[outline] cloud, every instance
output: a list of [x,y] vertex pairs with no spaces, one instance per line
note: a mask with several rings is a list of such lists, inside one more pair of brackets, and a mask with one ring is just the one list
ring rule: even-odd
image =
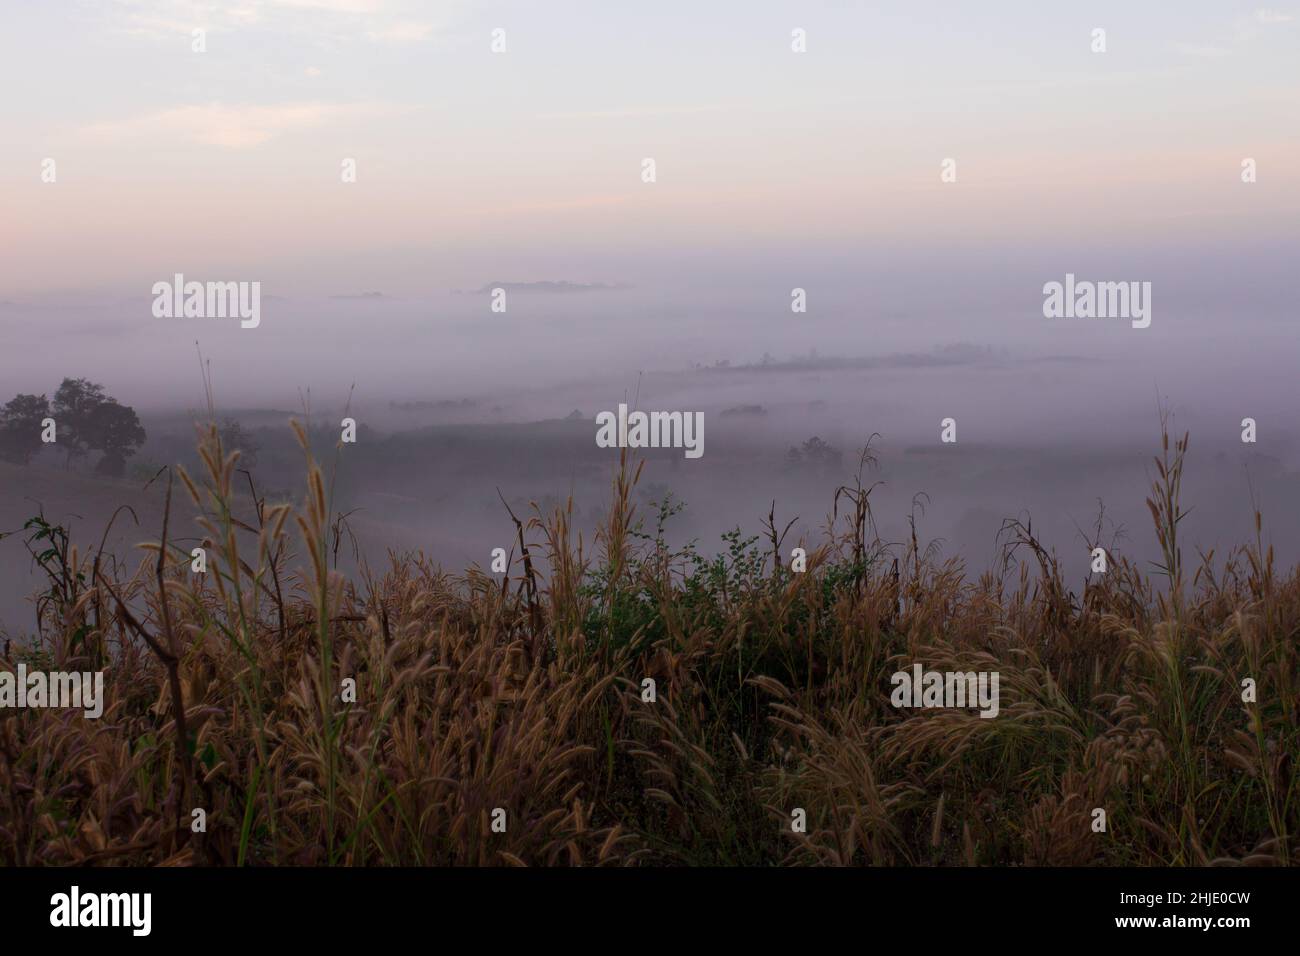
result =
[[461,4],[457,0],[439,5],[440,22],[423,19],[428,9],[412,0],[228,0],[218,3],[207,0],[118,0],[110,9],[111,22],[121,31],[158,40],[170,39],[178,34],[188,35],[198,27],[214,32],[260,30],[264,32],[301,33],[345,39],[361,36],[374,43],[415,42],[426,39],[437,29],[447,25],[447,15]]
[[699,105],[697,106],[673,106],[558,112],[545,112],[536,114],[536,119],[543,120],[646,118],[650,117],[691,115],[721,112],[728,108],[720,105]]
[[425,39],[434,31],[434,25],[430,23],[411,21],[400,21],[365,31],[365,36],[373,42],[385,42],[404,43],[417,42]]
[[382,12],[385,5],[383,0],[270,0],[271,4],[291,8],[297,8],[338,13],[365,14],[376,14]]
[[1295,18],[1291,14],[1269,8],[1262,8],[1255,11],[1255,18],[1259,23],[1266,24],[1275,24],[1288,22],[1292,22]]
[[178,107],[122,120],[97,123],[84,128],[90,135],[107,138],[170,138],[230,149],[246,149],[258,146],[279,135],[312,128],[361,113],[374,113],[392,109],[386,106],[357,104],[347,105],[316,102],[305,102],[272,106],[226,106],[218,103]]
[[106,9],[111,25],[122,32],[158,40],[169,39],[178,34],[189,36],[195,28],[220,31],[244,28],[257,24],[261,20],[260,0],[236,0],[223,4],[204,3],[193,0],[117,0]]
[[1226,48],[1209,44],[1196,44],[1180,42],[1175,44],[1177,51],[1185,55],[1206,58],[1221,58],[1231,55],[1232,51]]
[[1259,8],[1250,16],[1237,17],[1233,22],[1233,34],[1227,44],[1177,42],[1174,47],[1182,54],[1204,58],[1220,58],[1229,56],[1258,39],[1261,34],[1261,27],[1269,27],[1291,22],[1295,19],[1292,14],[1270,8]]

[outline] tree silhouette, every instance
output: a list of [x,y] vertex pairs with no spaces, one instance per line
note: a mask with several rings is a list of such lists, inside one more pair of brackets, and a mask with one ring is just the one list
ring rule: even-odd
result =
[[102,452],[102,457],[96,468],[97,473],[120,477],[125,471],[125,461],[145,441],[146,435],[134,410],[121,404],[105,393],[103,386],[83,378],[65,378],[56,393],[50,413],[57,423],[59,444],[66,450],[65,467],[71,468],[72,461],[93,451]]
[[87,439],[87,428],[92,410],[107,399],[103,387],[84,378],[73,379],[65,378],[55,393],[52,410],[58,429],[58,443],[64,447],[66,454],[65,467],[70,469],[73,459],[84,456],[90,448]]
[[41,448],[42,421],[50,415],[50,406],[45,394],[40,396],[19,394],[0,410],[0,457],[7,461],[26,465]]
[[797,447],[792,446],[786,454],[786,461],[789,466],[812,466],[827,472],[833,471],[841,466],[843,457],[841,451],[818,437],[814,436]]
[[125,461],[145,440],[146,434],[134,409],[121,405],[111,398],[90,409],[84,435],[87,446],[93,450],[100,451],[104,454],[96,468],[96,472],[114,477],[121,477],[125,471]]
[[244,429],[240,422],[230,417],[225,417],[219,429],[219,434],[223,451],[226,455],[235,450],[241,451],[240,463],[243,468],[251,469],[256,465],[260,444],[248,430]]

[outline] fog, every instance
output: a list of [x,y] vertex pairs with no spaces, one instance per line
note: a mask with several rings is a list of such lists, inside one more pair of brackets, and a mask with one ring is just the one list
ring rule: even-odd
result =
[[[0,376],[11,391],[50,392],[63,375],[89,375],[136,408],[166,410],[202,397],[198,354],[211,361],[223,399],[274,406],[294,403],[301,388],[338,396],[355,384],[359,398],[377,401],[484,396],[518,386],[539,387],[611,377],[627,386],[637,372],[675,371],[725,360],[734,365],[813,354],[874,359],[960,344],[1005,351],[1017,359],[1053,356],[1126,361],[1142,367],[1099,379],[1096,400],[1131,384],[1146,402],[1157,386],[1174,397],[1264,401],[1290,378],[1284,371],[1296,356],[1292,267],[1300,256],[1300,237],[1261,244],[1164,243],[1162,248],[1095,250],[1060,242],[1031,251],[1012,241],[964,252],[939,239],[915,252],[848,242],[821,257],[794,247],[746,257],[734,250],[711,254],[686,245],[674,256],[660,248],[651,270],[637,253],[607,253],[587,262],[574,257],[544,272],[518,265],[458,274],[440,288],[413,269],[402,283],[347,286],[324,261],[310,284],[262,277],[260,325],[242,329],[237,318],[155,318],[149,288],[160,276],[143,274],[135,288],[35,296],[0,302],[0,324],[7,348],[0,360]],[[1124,319],[1044,319],[1042,286],[1071,272],[1083,279],[1151,282],[1152,325],[1136,330]],[[791,290],[805,291],[807,312],[791,312]],[[503,287],[505,312],[492,312],[490,289]],[[1060,411],[1049,394],[1033,404]],[[215,273],[190,271],[186,279],[212,279]],[[938,404],[964,397],[938,393]]]
[[[597,447],[595,415],[619,407],[704,413],[703,456],[689,460],[680,449],[646,449],[637,512],[648,522],[669,493],[686,508],[668,523],[669,540],[715,554],[730,528],[756,535],[774,502],[779,524],[795,520],[785,547],[822,541],[838,485],[851,482],[868,439],[878,462],[863,479],[880,482],[870,500],[882,540],[903,542],[914,507],[919,538],[962,560],[971,576],[998,565],[1003,519],[1021,518],[1059,555],[1072,584],[1082,584],[1099,506],[1104,505],[1103,541],[1138,562],[1158,557],[1144,501],[1159,448],[1159,409],[1170,411],[1174,429],[1192,436],[1183,498],[1192,511],[1181,528],[1187,561],[1200,549],[1224,551],[1253,537],[1252,500],[1263,512],[1266,537],[1284,564],[1300,559],[1300,510],[1294,506],[1300,448],[1292,415],[1294,354],[1281,336],[1273,349],[1234,336],[1214,352],[1166,334],[1159,348],[1161,321],[1174,322],[1157,301],[1151,328],[1072,329],[1050,353],[1023,346],[952,342],[899,352],[857,352],[824,335],[804,336],[802,354],[760,349],[706,327],[698,333],[718,348],[695,351],[698,367],[651,367],[630,343],[597,360],[608,336],[593,339],[582,359],[543,361],[542,341],[502,334],[490,348],[519,353],[553,382],[527,386],[485,360],[477,385],[455,388],[446,382],[456,363],[443,352],[429,352],[426,375],[391,375],[371,389],[362,367],[336,355],[337,373],[280,357],[282,378],[302,370],[301,392],[261,391],[249,364],[209,359],[219,418],[236,418],[260,446],[250,472],[259,491],[275,500],[302,500],[304,463],[287,423],[291,417],[312,426],[315,451],[333,481],[335,513],[349,513],[337,560],[345,570],[384,567],[388,552],[421,551],[457,574],[472,564],[487,569],[493,547],[513,548],[514,529],[497,490],[522,518],[573,499],[576,525],[589,547],[608,502],[619,450]],[[139,401],[148,438],[121,480],[68,469],[52,448],[27,467],[0,464],[0,530],[13,531],[38,510],[71,526],[83,553],[96,547],[118,505],[134,509],[118,515],[107,551],[131,562],[141,559],[133,545],[157,536],[161,523],[161,481],[144,488],[161,464],[182,463],[195,474],[194,422],[203,418],[201,385],[187,385],[193,401],[142,400],[104,374],[110,393]],[[41,584],[18,534],[0,541],[0,618],[8,635],[30,632],[35,614],[27,597]],[[557,293],[533,308],[558,316],[572,309],[569,329],[599,324],[594,299],[623,292]],[[359,330],[382,325],[373,313],[390,307],[396,323],[416,320],[397,302],[340,305],[333,321]],[[839,452],[840,461],[791,463],[787,452],[816,436]],[[198,539],[186,496],[178,493],[172,536]],[[339,445],[340,423],[346,415],[358,422],[357,442]],[[1258,442],[1241,442],[1241,419],[1258,421]],[[955,419],[956,442],[941,442],[941,420]],[[409,361],[397,338],[385,347],[398,365]],[[800,324],[805,316],[771,319],[767,325]],[[685,316],[659,328],[690,330]],[[308,345],[324,356],[330,344],[321,338]],[[190,342],[195,380],[200,362]]]

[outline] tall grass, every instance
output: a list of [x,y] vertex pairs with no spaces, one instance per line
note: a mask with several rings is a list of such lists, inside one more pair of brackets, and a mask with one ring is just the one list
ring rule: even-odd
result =
[[[4,648],[3,666],[106,670],[106,710],[99,721],[56,709],[0,713],[0,860],[8,864],[335,865],[566,865],[573,864],[1176,865],[1300,863],[1300,576],[1276,569],[1257,510],[1253,543],[1188,569],[1178,535],[1187,440],[1163,437],[1149,504],[1163,560],[1155,580],[1120,554],[1075,597],[1027,521],[1006,524],[1002,565],[974,579],[918,538],[916,500],[908,542],[882,543],[872,516],[869,447],[853,482],[837,491],[824,540],[807,543],[807,572],[792,573],[774,502],[764,541],[733,532],[716,558],[668,546],[664,529],[679,507],[667,500],[643,516],[631,504],[640,466],[624,453],[614,474],[609,509],[592,548],[573,530],[572,503],[514,522],[517,552],[509,575],[448,574],[419,555],[389,555],[385,567],[345,578],[328,561],[341,524],[303,430],[295,426],[307,457],[305,495],[297,508],[237,492],[238,456],[211,426],[200,434],[201,474],[175,473],[198,510],[208,571],[192,574],[190,554],[170,539],[170,481],[163,529],[133,570],[79,549],[42,517],[27,535],[49,578],[34,642]],[[933,671],[999,671],[1002,709],[994,720],[963,710],[894,710],[888,676],[918,661]],[[807,832],[791,831],[792,809],[806,810]],[[1094,808],[1106,809],[1107,832],[1092,831]],[[194,808],[206,811],[206,833],[191,829]],[[1243,702],[1244,679],[1256,683],[1257,702]],[[344,680],[356,681],[356,702],[343,699]],[[494,811],[505,810],[505,833],[493,829]]]

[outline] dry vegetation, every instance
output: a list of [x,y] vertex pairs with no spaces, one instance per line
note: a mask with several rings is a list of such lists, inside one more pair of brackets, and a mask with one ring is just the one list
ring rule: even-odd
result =
[[[198,576],[165,527],[132,574],[38,522],[29,534],[51,581],[35,643],[4,648],[3,665],[105,671],[106,709],[98,721],[64,709],[0,712],[0,860],[9,865],[118,864],[560,865],[573,864],[1179,865],[1300,863],[1300,577],[1276,572],[1257,519],[1254,544],[1186,569],[1178,540],[1185,441],[1164,441],[1148,503],[1166,560],[1153,579],[1118,555],[1074,595],[1027,525],[1008,523],[1004,568],[974,580],[916,539],[888,545],[873,533],[869,453],[854,484],[839,490],[823,544],[809,544],[808,572],[795,575],[774,513],[763,537],[730,536],[717,559],[665,546],[661,530],[674,506],[640,517],[631,503],[637,467],[623,458],[601,535],[584,547],[563,508],[518,524],[512,575],[446,575],[416,555],[391,555],[386,569],[345,580],[334,568],[340,530],[321,467],[309,460],[306,500],[297,508],[260,501],[213,427],[200,436],[205,473],[173,480],[203,511],[209,570]],[[1001,715],[981,720],[973,710],[894,710],[888,676],[916,661],[935,669],[1000,671]],[[1092,833],[1092,808],[1107,809],[1109,832]],[[792,808],[807,810],[807,833],[791,833]],[[206,809],[207,833],[190,832],[193,807]],[[1259,703],[1242,703],[1242,679],[1256,680]],[[508,832],[492,833],[490,815],[506,809]],[[357,703],[340,699],[343,679],[356,679]],[[657,681],[657,702],[642,702],[645,677]]]

